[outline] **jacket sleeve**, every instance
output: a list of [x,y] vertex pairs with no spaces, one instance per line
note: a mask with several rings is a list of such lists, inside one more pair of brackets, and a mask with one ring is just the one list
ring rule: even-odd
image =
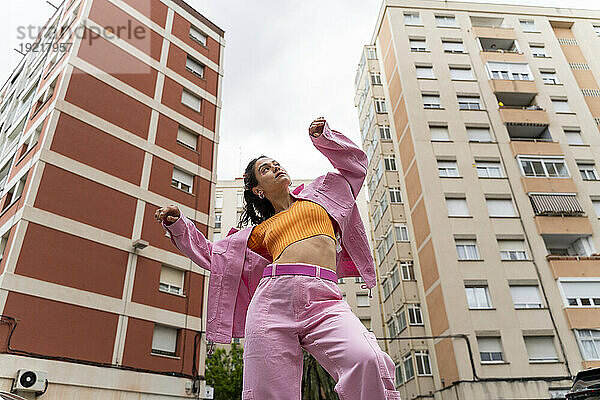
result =
[[366,176],[368,160],[366,153],[355,144],[351,140],[341,133],[330,129],[326,122],[322,134],[318,137],[309,136],[317,149],[328,158],[331,163],[348,182],[352,190],[354,198],[357,197]]
[[205,269],[210,270],[211,257],[213,244],[208,240],[204,236],[196,227],[193,222],[181,214],[177,220],[169,225],[162,222],[163,227],[169,232],[172,243],[184,254],[199,266]]

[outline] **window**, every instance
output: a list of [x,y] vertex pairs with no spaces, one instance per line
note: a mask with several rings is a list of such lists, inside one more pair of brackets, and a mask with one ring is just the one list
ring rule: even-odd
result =
[[198,139],[198,135],[183,127],[179,125],[177,137],[176,141],[180,144],[191,149],[196,150]]
[[408,316],[409,321],[410,325],[423,325],[422,315],[420,305],[416,304],[411,304],[407,306]]
[[389,335],[389,337],[395,337],[398,333],[396,326],[396,322],[392,317],[386,324],[388,329]]
[[398,386],[402,384],[403,380],[402,364],[400,363],[399,363],[395,365],[395,383],[394,381],[395,386]]
[[219,240],[221,240],[222,236],[221,232],[214,232],[213,235],[213,242],[215,242]]
[[415,280],[415,277],[413,263],[412,261],[401,261],[400,264],[402,276],[402,280],[410,281],[411,280]]
[[487,309],[492,308],[491,305],[489,294],[487,286],[472,286],[470,287],[465,287],[465,288],[469,309]]
[[581,136],[581,133],[579,129],[574,129],[570,128],[572,129],[563,129],[569,145],[580,145],[584,144],[583,140]]
[[577,165],[583,180],[594,180],[592,181],[598,180],[598,175],[595,169],[595,168],[594,164],[588,164],[578,163]]
[[371,318],[360,318],[361,323],[364,325],[367,330],[371,331]]
[[415,360],[417,367],[417,375],[431,375],[431,369],[429,356],[427,350],[416,350],[415,353]]
[[477,337],[477,339],[481,361],[483,363],[487,363],[502,362],[503,360],[501,341],[499,337]]
[[193,187],[193,182],[194,176],[188,173],[182,171],[174,167],[171,185],[188,193],[192,193]]
[[427,95],[423,94],[422,97],[424,105],[424,108],[429,109],[440,109],[441,107],[440,99],[439,95]]
[[527,260],[528,256],[525,247],[525,242],[522,240],[498,240],[498,244],[500,249],[500,255],[502,260]]
[[237,200],[237,207],[243,207],[244,205],[244,194],[242,191],[238,191],[236,194]]
[[583,359],[587,361],[600,360],[600,330],[582,330],[576,329],[575,331],[578,342]]
[[393,139],[391,137],[390,126],[388,125],[380,125],[379,128],[380,138],[383,140],[389,140]]
[[383,157],[386,171],[397,171],[397,167],[396,163],[395,156],[391,155],[393,156],[385,156]]
[[220,212],[215,212],[215,229],[220,229],[222,225],[222,213]]
[[474,80],[474,76],[472,70],[469,68],[450,67],[450,75],[452,80]]
[[466,199],[462,198],[446,198],[446,202],[448,211],[448,217],[457,217],[470,216],[468,211]]
[[531,177],[569,177],[569,174],[563,158],[544,158],[540,159],[528,158],[519,158],[522,171],[524,176]]
[[520,20],[520,25],[524,32],[537,32],[534,21],[532,20]]
[[204,46],[208,45],[207,44],[207,35],[206,35],[197,28],[193,26],[191,26],[189,36],[194,40]]
[[200,112],[201,110],[201,104],[202,102],[201,98],[191,93],[184,89],[182,92],[182,96],[181,103],[191,108],[195,111]]
[[448,131],[448,127],[446,126],[435,126],[429,125],[431,140],[434,141],[450,141]]
[[513,217],[517,216],[511,200],[512,199],[495,199],[487,198],[486,202],[490,217]]
[[398,332],[402,332],[407,326],[406,316],[405,313],[404,308],[401,308],[396,314],[396,316]]
[[377,113],[384,113],[386,112],[386,108],[385,99],[383,98],[375,98],[375,108]]
[[489,74],[492,79],[513,80],[533,80],[528,64],[524,63],[517,63],[495,62],[488,62],[486,65]]
[[367,59],[372,60],[373,60],[377,59],[377,55],[376,50],[375,48],[367,48],[366,53],[367,51]]
[[600,200],[592,200],[592,203],[593,205],[598,218],[600,218]]
[[530,46],[532,53],[534,57],[540,57],[544,58],[547,57],[545,46],[542,44],[531,44]]
[[480,110],[482,109],[479,97],[471,96],[458,96],[458,101],[459,109],[462,110]]
[[560,285],[565,296],[566,302],[569,307],[600,307],[600,281],[596,281],[589,279],[583,279],[578,281],[561,281]]
[[391,270],[389,274],[391,282],[393,288],[396,288],[400,281],[399,277],[399,273],[396,264],[392,270]]
[[358,284],[363,283],[365,283],[364,279],[360,276],[359,277],[355,277],[354,282]]
[[357,292],[356,296],[357,304],[358,307],[368,307],[369,305],[369,299],[368,294],[358,294]]
[[553,106],[556,113],[571,113],[571,111],[567,100],[563,99],[551,99],[552,103]]
[[501,167],[499,162],[490,162],[476,161],[476,165],[478,177],[483,178],[498,178],[503,177]]
[[479,260],[479,256],[477,247],[475,239],[455,239],[455,244],[457,251],[459,261],[460,260]]
[[176,355],[177,344],[178,330],[179,329],[175,328],[157,324],[155,324],[153,333],[152,348],[151,353],[172,356]]
[[181,295],[183,295],[183,290],[184,278],[185,272],[174,268],[163,265],[161,268],[159,287],[160,291]]
[[542,308],[542,304],[538,288],[537,286],[525,286],[515,285],[510,287],[510,289],[514,305],[516,309],[533,308]]
[[10,233],[10,231],[9,229],[0,239],[0,259],[1,261],[4,257],[4,253],[6,249],[6,248]]
[[427,51],[425,39],[409,39],[410,47],[411,51],[416,52],[423,52]]
[[470,141],[475,142],[491,142],[492,140],[489,127],[465,127]]
[[406,26],[407,25],[422,25],[422,22],[419,13],[414,12],[416,13],[404,13],[404,18]]
[[406,225],[402,224],[394,224],[395,235],[396,237],[396,241],[405,242],[409,241],[408,229]]
[[444,52],[449,53],[464,53],[465,49],[462,41],[456,41],[442,40],[442,44],[443,46]]
[[593,28],[595,32],[599,37],[600,35],[600,25],[593,25]]
[[432,66],[416,66],[416,71],[418,80],[419,79],[435,79],[433,68]]
[[530,336],[524,338],[525,343],[530,363],[531,362],[553,362],[558,361],[558,358],[554,344],[554,340],[553,336]]
[[414,378],[414,370],[412,360],[412,356],[409,352],[409,354],[403,358],[403,363],[405,374],[405,382],[409,381],[410,379]]
[[370,80],[372,85],[380,85],[382,84],[381,79],[381,74],[376,72],[374,73],[370,73]]
[[391,203],[402,203],[402,196],[400,188],[395,187],[397,188],[391,187],[393,188],[389,188],[390,200]]
[[547,72],[541,71],[541,76],[544,83],[545,84],[558,84],[559,82],[557,76],[555,72]]
[[448,16],[436,15],[435,18],[437,27],[458,27],[454,16]]
[[438,172],[440,177],[458,177],[459,175],[456,161],[443,161],[439,160],[437,161],[438,167]]
[[215,197],[215,208],[222,208],[223,206],[223,193],[221,192],[216,192]]
[[186,63],[186,69],[189,71],[202,78],[204,75],[204,68],[205,68],[203,64],[189,56],[187,56]]
[[389,295],[391,293],[390,280],[385,280],[382,282],[382,286],[384,297],[385,300]]

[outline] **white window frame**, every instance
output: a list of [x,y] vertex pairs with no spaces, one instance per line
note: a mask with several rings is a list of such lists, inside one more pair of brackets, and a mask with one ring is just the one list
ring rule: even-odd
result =
[[439,94],[422,94],[423,106],[426,109],[442,109],[441,100]]
[[578,169],[580,173],[583,180],[586,181],[595,181],[599,180],[598,174],[595,168],[595,164],[581,163],[577,163]]
[[[596,329],[575,329],[574,331],[580,350],[582,358],[586,361],[600,361],[600,330]],[[585,343],[589,343],[586,347]]]
[[[169,266],[165,265],[161,265],[161,271],[159,279],[159,291],[178,295],[183,296],[184,283],[185,279],[185,271]],[[171,275],[176,274],[180,274],[180,278],[178,282],[170,282],[163,276],[167,274]]]
[[174,166],[172,178],[171,186],[175,187],[190,194],[193,193],[193,187],[194,175],[184,171]]
[[[600,308],[600,278],[559,278],[558,281],[560,290],[565,306],[569,308]],[[596,286],[597,291],[587,289],[588,293],[582,293],[576,297],[567,297],[567,291],[564,284],[585,284],[587,283]],[[598,295],[594,296],[596,292]]]
[[455,239],[455,245],[457,252],[458,260],[461,261],[477,260],[481,260],[478,250],[476,239]]
[[197,149],[198,138],[199,138],[197,134],[186,128],[180,125],[178,128],[178,130],[176,142],[181,145],[190,149],[195,150]]
[[385,98],[374,98],[376,114],[377,113],[385,113],[387,112],[386,101],[385,103]]
[[415,360],[417,367],[417,375],[422,376],[431,376],[432,374],[431,366],[430,362],[430,358],[427,350],[415,350],[414,354],[415,356]]
[[419,304],[409,304],[405,307],[407,308],[408,317],[408,321],[410,325],[415,326],[420,326],[424,325],[423,320],[422,314],[422,310]]
[[187,55],[186,62],[186,70],[196,75],[201,78],[205,78],[204,77],[205,66],[199,61],[189,55]]
[[[159,324],[155,324],[153,334],[151,349],[151,354],[155,354],[160,355],[174,357],[176,356],[179,337],[179,329],[177,328]],[[170,342],[174,335],[174,343]]]
[[478,96],[457,96],[458,106],[459,106],[459,110],[483,110],[480,97]]
[[426,39],[420,39],[412,38],[410,39],[409,40],[410,50],[413,52],[426,52],[428,51],[426,43]]
[[[522,174],[522,176],[529,177],[558,178],[570,178],[571,176],[567,166],[563,157],[543,157],[517,156],[517,160]],[[542,169],[543,175],[538,175],[534,167],[533,168],[534,163],[538,163]],[[525,164],[529,163],[533,175],[528,175],[525,171]],[[562,165],[559,171],[556,167]]]
[[466,52],[464,45],[464,43],[460,40],[442,40],[442,45],[445,53],[455,53],[462,54]]
[[498,242],[500,253],[501,260],[506,261],[520,261],[529,259],[526,248],[524,240],[505,240],[499,239]]
[[455,160],[437,160],[438,173],[439,177],[460,177],[457,164]]
[[540,71],[541,76],[544,84],[550,84],[555,85],[560,84],[560,81],[559,81],[555,71]]
[[490,295],[489,293],[489,289],[487,285],[470,285],[465,287],[465,292],[469,309],[491,309],[493,308]]
[[416,71],[417,79],[436,79],[433,68],[432,66],[421,65],[417,65],[416,67]]
[[[468,210],[468,206],[466,198],[446,198],[445,200],[446,202],[448,217],[469,217],[470,215]],[[458,252],[458,246],[457,249]]]
[[[466,129],[468,137],[470,142],[488,143],[493,141],[490,128],[488,127],[481,127],[467,126]],[[483,133],[485,130],[485,134]]]
[[373,85],[380,85],[382,84],[381,75],[379,72],[371,72],[370,75],[370,83]]
[[475,80],[475,75],[474,77],[473,70],[469,67],[450,67],[449,70],[450,70],[450,74],[451,80],[466,81],[470,81]]
[[189,37],[195,41],[203,46],[207,47],[207,42],[208,36],[198,28],[192,25],[190,27]]
[[406,12],[403,14],[405,25],[420,26],[422,26],[422,21],[419,13],[417,12]]
[[[484,364],[504,363],[504,355],[502,349],[502,342],[500,337],[487,337],[477,337],[479,351],[481,363]],[[497,341],[499,349],[495,349],[494,351],[481,351],[481,345],[484,341],[494,339]],[[489,360],[484,360],[484,354],[486,355],[485,359],[489,357]]]
[[401,242],[407,242],[410,240],[408,230],[406,224],[396,223],[394,223],[394,228],[396,239],[396,241]]
[[399,204],[403,203],[402,202],[402,193],[400,188],[398,187],[390,187],[389,190],[390,199],[390,203]]
[[436,26],[439,27],[452,28],[459,27],[459,26],[454,15],[436,15],[435,18]]
[[[518,216],[511,198],[486,198],[486,205],[488,209],[489,216],[492,218],[514,217]],[[497,211],[500,210],[500,212]]]
[[414,270],[414,266],[412,261],[400,261],[400,268],[402,276],[402,280],[407,281],[412,281],[416,280]]
[[199,113],[201,112],[202,108],[202,101],[203,99],[199,96],[183,88],[182,94],[181,103],[187,107]]
[[[438,142],[447,142],[451,141],[450,139],[448,126],[434,125],[429,125],[430,135],[431,141]],[[442,133],[444,134],[442,138]]]
[[504,177],[500,162],[482,161],[476,161],[476,165],[477,173],[479,178],[502,178]]
[[571,109],[570,108],[569,103],[567,99],[551,99],[551,100],[553,107],[555,113],[560,114],[566,113],[567,114],[573,113]]
[[[528,357],[530,363],[541,363],[556,362],[559,360],[556,352],[556,348],[554,342],[554,336],[524,336],[524,340],[527,351]],[[532,341],[542,341],[540,340],[548,341],[553,351],[553,355],[548,354],[544,356],[540,357],[532,357],[531,352],[532,352],[531,345],[533,345]]]
[[[542,300],[540,296],[539,287],[536,285],[510,285],[511,295],[515,309],[521,309],[542,308],[543,306]],[[526,287],[528,293],[519,293],[524,291]]]

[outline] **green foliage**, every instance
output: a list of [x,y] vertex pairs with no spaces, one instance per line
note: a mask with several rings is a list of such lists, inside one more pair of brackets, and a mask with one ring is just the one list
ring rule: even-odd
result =
[[302,400],[339,400],[338,394],[334,391],[335,381],[329,374],[314,358],[314,357],[304,350],[303,351],[303,367],[302,390]]
[[214,400],[222,400],[241,399],[243,374],[243,347],[233,342],[229,352],[223,349],[216,349],[210,358],[206,358],[206,370],[205,375],[207,384],[214,387]]

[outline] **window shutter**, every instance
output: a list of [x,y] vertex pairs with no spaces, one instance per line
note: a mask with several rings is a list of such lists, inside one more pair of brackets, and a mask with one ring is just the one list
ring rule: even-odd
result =
[[539,337],[533,336],[531,337],[525,337],[525,342],[530,362],[531,361],[557,360],[556,350],[554,345],[553,336],[541,336]]
[[183,283],[184,272],[180,270],[166,266],[162,266],[160,276],[160,283],[162,283],[181,288]]
[[467,131],[469,138],[470,141],[484,142],[488,142],[491,141],[490,131],[489,128],[479,128],[467,127]]
[[562,288],[566,298],[595,298],[599,297],[600,289],[600,281],[583,281],[579,282],[562,282]]
[[500,338],[496,337],[478,337],[477,340],[480,353],[481,352],[502,352],[502,350]]
[[516,214],[511,200],[507,199],[486,199],[487,204],[490,217],[491,216],[516,216]]
[[187,68],[198,75],[202,77],[204,73],[204,67],[202,64],[188,56],[186,62],[186,68]]
[[198,136],[194,134],[186,129],[179,126],[178,130],[177,141],[178,141],[187,146],[195,150],[197,145]]
[[175,354],[176,350],[177,338],[177,330],[178,329],[161,325],[155,325],[154,330],[152,345],[152,349],[174,354]]
[[474,79],[474,77],[471,69],[461,68],[450,68],[450,71],[451,79],[456,80],[470,80]]
[[192,187],[193,185],[193,176],[180,170],[176,168],[174,168],[173,173],[173,179],[174,179],[188,186]]
[[182,94],[182,100],[181,100],[183,104],[199,112],[200,112],[201,108],[201,99],[193,94],[183,89]]
[[510,286],[511,295],[515,304],[541,304],[541,301],[538,288],[537,286]]

